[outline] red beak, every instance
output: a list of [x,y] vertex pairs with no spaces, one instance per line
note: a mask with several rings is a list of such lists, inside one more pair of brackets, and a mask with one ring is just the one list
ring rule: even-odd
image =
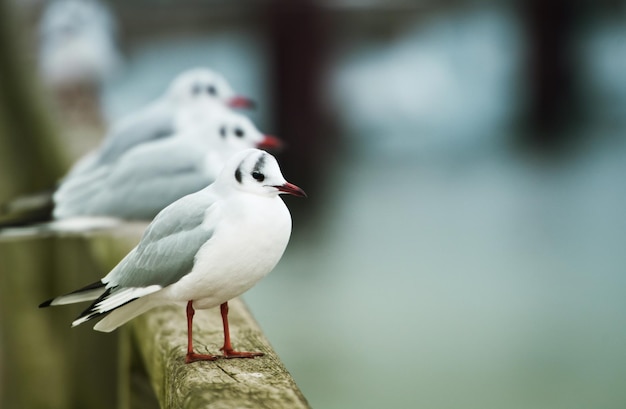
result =
[[275,187],[281,192],[300,197],[307,197],[306,193],[299,187],[295,185],[288,182],[285,183],[285,184],[277,186],[273,186]]
[[278,138],[274,136],[268,135],[264,135],[264,139],[262,141],[258,143],[256,147],[260,149],[267,149],[275,151],[281,149],[283,146],[283,142]]
[[232,108],[240,108],[253,109],[256,107],[256,103],[253,100],[243,96],[236,96],[227,101],[227,105]]

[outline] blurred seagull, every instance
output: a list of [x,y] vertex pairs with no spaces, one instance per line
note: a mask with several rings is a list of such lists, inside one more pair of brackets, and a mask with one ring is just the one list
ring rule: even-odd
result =
[[107,7],[95,0],[57,0],[48,2],[39,24],[39,35],[40,39],[39,56],[40,72],[45,82],[55,88],[72,86],[78,84],[99,84],[115,71],[121,60],[115,41],[115,23]]
[[[291,234],[291,216],[284,203],[278,196],[282,193],[305,197],[303,190],[285,180],[274,157],[263,151],[252,149],[237,153],[230,159],[214,183],[200,191],[182,198],[160,212],[146,230],[139,244],[107,275],[99,281],[68,294],[43,302],[40,307],[96,300],[71,325],[76,326],[94,318],[106,315],[94,328],[99,331],[110,332],[135,317],[157,306],[167,304],[186,305],[188,336],[187,363],[220,358],[249,358],[264,355],[258,352],[239,352],[232,348],[228,327],[228,301],[248,290],[273,269],[283,254]],[[194,309],[206,309],[220,305],[224,329],[223,356],[194,353],[192,339]]]
[[[129,150],[117,160],[88,170],[72,173],[66,176],[55,191],[19,198],[0,206],[0,236],[25,236],[34,234],[64,232],[84,232],[88,230],[113,227],[123,219],[132,220],[150,220],[163,208],[185,195],[199,190],[213,182],[230,156],[244,149],[255,148],[278,151],[282,146],[282,142],[274,136],[262,134],[247,117],[213,101],[197,102],[194,110],[180,110],[175,121],[180,131],[168,138],[143,143]],[[34,224],[31,215],[35,215],[39,224]]]
[[176,117],[181,110],[194,109],[198,103],[205,107],[211,106],[202,103],[206,101],[213,101],[232,108],[250,108],[255,106],[254,102],[246,97],[236,95],[232,88],[222,75],[207,68],[195,68],[183,72],[174,79],[165,94],[138,111],[125,117],[113,124],[100,146],[94,151],[89,153],[77,162],[67,174],[71,176],[93,170],[100,166],[112,163],[132,148],[143,143],[172,136],[176,133]]
[[273,136],[262,134],[247,117],[223,107],[214,107],[213,112],[219,112],[200,124],[189,125],[184,122],[196,120],[187,117],[179,118],[182,130],[176,136],[139,145],[127,152],[116,161],[99,167],[92,171],[65,179],[53,196],[54,204],[53,216],[57,220],[88,216],[151,220],[157,213],[177,199],[201,189],[214,181],[228,159],[235,153],[250,148],[273,149],[280,147],[280,140]]

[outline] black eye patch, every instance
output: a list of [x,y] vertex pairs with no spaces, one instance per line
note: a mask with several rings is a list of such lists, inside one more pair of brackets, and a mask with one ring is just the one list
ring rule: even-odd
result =
[[215,86],[211,85],[208,85],[206,89],[207,93],[213,96],[216,96],[217,94],[217,90]]
[[234,132],[237,137],[241,138],[245,135],[244,131],[240,128],[236,128]]
[[195,95],[199,95],[202,91],[202,86],[199,84],[194,84],[192,87],[192,94]]
[[226,136],[226,127],[222,126],[222,128],[221,126],[219,132],[222,138],[225,138]]

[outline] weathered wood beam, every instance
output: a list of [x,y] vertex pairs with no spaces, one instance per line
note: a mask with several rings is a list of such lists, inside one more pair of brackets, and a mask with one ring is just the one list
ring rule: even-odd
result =
[[[30,237],[14,239],[0,237],[0,345],[0,408],[56,408],[61,409],[86,407],[95,409],[115,407],[117,401],[116,392],[116,376],[117,334],[104,334],[93,331],[89,326],[70,328],[70,323],[85,306],[65,306],[42,310],[37,308],[38,304],[53,296],[70,291],[100,278],[107,270],[94,258],[94,250],[103,252],[108,248],[118,246],[120,241],[111,236],[100,235],[93,237]],[[107,249],[108,254],[120,254]],[[110,259],[108,265],[118,260]]]
[[[237,299],[229,302],[232,343],[237,350],[265,352],[265,356],[252,359],[221,359],[216,361],[185,364],[187,331],[184,307],[163,307],[136,318],[131,325],[132,338],[145,366],[161,408],[275,408],[309,408],[308,403],[243,303]],[[219,354],[223,342],[221,319],[218,308],[210,310],[198,310],[194,318],[194,345],[199,353]],[[129,396],[132,402],[140,401]]]

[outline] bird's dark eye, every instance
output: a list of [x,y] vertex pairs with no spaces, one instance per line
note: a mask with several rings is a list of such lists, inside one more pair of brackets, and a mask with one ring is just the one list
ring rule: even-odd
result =
[[222,126],[222,128],[221,126],[219,132],[222,138],[225,138],[226,136],[226,127]]
[[241,128],[236,128],[234,132],[237,137],[241,138],[243,137],[245,133],[244,132]]
[[192,88],[192,94],[194,95],[198,95],[202,92],[202,88],[200,84],[194,84]]
[[207,93],[213,96],[216,96],[217,94],[217,89],[212,85],[208,85],[206,89]]
[[265,178],[264,174],[263,174],[259,172],[254,171],[253,173],[252,171],[252,177],[259,182],[263,182]]

